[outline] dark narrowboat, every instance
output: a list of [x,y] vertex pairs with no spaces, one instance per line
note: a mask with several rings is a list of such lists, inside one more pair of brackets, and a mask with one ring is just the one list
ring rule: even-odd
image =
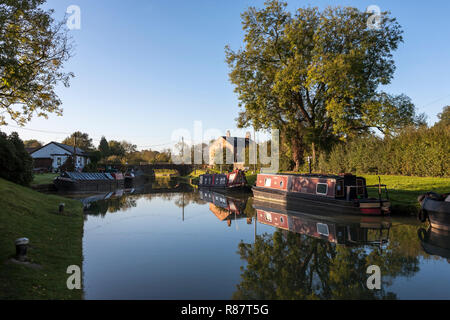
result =
[[212,188],[229,190],[232,189],[237,189],[242,188],[247,186],[247,181],[244,172],[240,170],[236,170],[226,174],[204,174],[199,176],[199,182],[198,186],[201,188]]
[[429,192],[425,194],[420,196],[419,196],[418,200],[421,206],[421,209],[419,213],[419,218],[423,223],[428,219],[430,222],[432,228],[443,230],[450,231],[450,194],[445,194],[441,195],[433,192]]
[[122,173],[90,173],[68,172],[64,172],[54,179],[54,184],[58,191],[71,192],[100,192],[113,191],[117,189],[124,189],[124,177]]
[[137,169],[137,170],[132,169],[128,171],[127,171],[124,176],[124,180],[125,188],[131,188],[144,184],[148,181],[150,177],[145,174],[141,169]]
[[[266,201],[271,201],[285,205],[290,209],[298,211],[325,211],[331,213],[374,215],[382,215],[390,213],[390,202],[388,198],[387,189],[385,185],[380,184],[373,186],[367,186],[365,178],[356,176],[351,174],[333,175],[307,174],[258,174],[256,184],[252,189],[255,199]],[[370,187],[378,187],[378,198],[369,198],[367,188]],[[382,188],[384,188],[386,199],[382,199]]]

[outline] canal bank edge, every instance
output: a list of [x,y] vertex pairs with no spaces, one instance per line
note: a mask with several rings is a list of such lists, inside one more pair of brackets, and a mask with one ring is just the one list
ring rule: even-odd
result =
[[[70,274],[67,274],[67,268],[71,265],[82,267],[82,241],[84,220],[81,202],[54,195],[47,195],[19,185],[0,179],[0,197],[1,201],[0,218],[0,287],[0,299],[82,299],[83,295],[82,290],[69,290],[66,283]],[[14,263],[14,256],[15,252],[14,239],[25,237],[30,240],[26,264]],[[58,212],[58,208],[61,203],[65,203],[63,215]]]

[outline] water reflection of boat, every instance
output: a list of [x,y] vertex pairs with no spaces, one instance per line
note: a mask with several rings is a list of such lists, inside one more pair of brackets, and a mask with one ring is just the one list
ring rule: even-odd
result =
[[209,207],[211,212],[221,221],[227,220],[228,224],[231,225],[231,220],[243,218],[247,218],[244,212],[246,207],[247,202],[247,198],[234,197],[220,193],[205,189],[199,189],[199,195],[200,199],[210,203]]
[[323,239],[333,243],[349,246],[356,245],[370,245],[383,246],[388,243],[391,222],[389,218],[372,216],[368,217],[358,217],[341,215],[340,217],[324,215],[319,213],[315,214],[309,214],[288,210],[282,206],[276,208],[272,207],[265,207],[263,202],[255,201],[253,206],[256,210],[257,214],[257,221],[263,224],[270,225],[282,229],[316,238]]
[[450,259],[450,231],[441,230],[433,228],[426,230],[423,228],[418,229],[418,236],[421,242],[422,247],[427,254],[433,255],[437,255],[442,257],[446,259]]
[[430,222],[432,228],[450,231],[450,194],[439,195],[439,194],[433,192],[429,192],[429,193],[419,196],[418,200],[421,206],[421,212],[418,218],[424,222],[428,218]]
[[390,212],[390,203],[388,199],[382,199],[381,192],[383,186],[387,197],[387,190],[385,185],[376,185],[378,189],[378,198],[369,198],[367,188],[375,186],[366,186],[366,180],[362,177],[358,177],[351,174],[339,175],[320,175],[312,174],[308,175],[292,174],[258,174],[256,184],[252,189],[255,198],[266,201],[270,201],[282,204],[295,206],[302,209],[307,208],[318,211],[325,211],[338,214],[344,212],[348,214],[369,215],[382,215]]
[[122,196],[131,194],[135,193],[136,189],[132,188],[128,189],[120,189],[113,192],[105,193],[101,194],[97,194],[79,199],[79,200],[83,205],[84,211],[89,210],[91,204],[102,200],[106,200],[118,198],[122,197]]

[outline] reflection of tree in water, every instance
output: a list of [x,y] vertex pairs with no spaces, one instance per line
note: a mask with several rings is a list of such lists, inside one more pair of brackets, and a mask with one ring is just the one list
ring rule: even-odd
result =
[[140,199],[145,199],[149,201],[153,199],[162,199],[166,201],[172,202],[178,207],[183,208],[193,203],[198,204],[203,204],[207,203],[198,197],[198,193],[192,192],[167,192],[167,190],[162,189],[160,193],[151,187],[149,190],[157,192],[153,193],[133,194],[127,194],[123,196],[115,198],[111,198],[106,200],[100,200],[93,202],[91,202],[85,212],[90,215],[99,215],[104,216],[108,213],[112,213],[120,211],[124,211],[137,206],[137,201]]
[[196,192],[192,192],[190,193],[176,194],[176,198],[174,201],[174,203],[177,207],[182,208],[187,206],[191,204],[205,204],[206,202],[200,199],[198,193]]
[[[265,234],[261,236],[257,236],[254,244],[239,243],[239,251],[241,258],[247,262],[246,268],[242,267],[241,281],[232,298],[239,299],[395,299],[397,295],[384,289],[390,284],[390,279],[399,276],[411,276],[419,270],[419,260],[418,255],[404,255],[404,249],[395,241],[385,249],[362,247],[355,247],[337,246],[326,241],[291,232],[277,230],[272,236]],[[367,278],[371,275],[366,274],[367,267],[371,265],[377,265],[382,269],[382,290],[369,290],[366,285]]]
[[102,217],[106,215],[106,213],[112,213],[120,211],[125,211],[129,209],[137,206],[137,197],[129,196],[123,196],[118,198],[113,198],[105,200],[101,200],[91,203],[88,210],[85,211],[90,215],[101,215]]

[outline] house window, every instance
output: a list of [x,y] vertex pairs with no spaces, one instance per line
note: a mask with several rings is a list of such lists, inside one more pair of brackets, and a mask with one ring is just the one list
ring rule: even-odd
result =
[[57,157],[57,165],[60,166],[61,164],[61,157]]
[[318,183],[316,187],[316,194],[327,195],[328,187],[328,185],[324,183]]

